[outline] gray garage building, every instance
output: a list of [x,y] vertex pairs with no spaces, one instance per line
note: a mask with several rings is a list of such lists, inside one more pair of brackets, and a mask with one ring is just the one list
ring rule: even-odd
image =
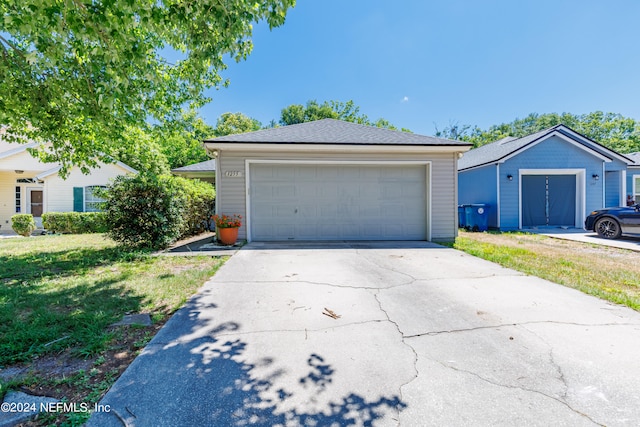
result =
[[329,240],[414,240],[449,241],[455,238],[457,231],[457,159],[471,147],[466,143],[368,126],[331,119],[317,121],[216,138],[204,141],[208,154],[216,159],[217,202],[216,209],[219,214],[241,214],[244,218],[238,237],[252,241]]

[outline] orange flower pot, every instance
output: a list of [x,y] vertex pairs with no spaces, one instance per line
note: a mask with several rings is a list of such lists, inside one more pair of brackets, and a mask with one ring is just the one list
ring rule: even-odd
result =
[[223,244],[228,245],[232,245],[236,243],[238,236],[238,227],[228,227],[226,228],[218,228],[218,240]]

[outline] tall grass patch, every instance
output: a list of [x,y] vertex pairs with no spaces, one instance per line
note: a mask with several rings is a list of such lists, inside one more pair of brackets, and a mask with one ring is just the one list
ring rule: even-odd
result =
[[640,254],[627,250],[551,238],[539,235],[520,233],[470,233],[461,231],[453,246],[472,255],[485,259],[530,275],[537,276],[570,287],[615,303],[622,304],[640,311]]

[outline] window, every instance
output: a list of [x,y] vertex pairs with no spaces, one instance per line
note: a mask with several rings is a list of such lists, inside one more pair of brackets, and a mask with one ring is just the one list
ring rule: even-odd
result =
[[85,204],[84,209],[85,212],[98,212],[102,210],[102,204],[105,200],[97,195],[98,190],[105,188],[104,186],[88,186],[84,188],[84,200]]
[[21,213],[21,188],[20,186],[16,186],[15,189],[15,212],[17,213]]
[[636,175],[633,176],[634,180],[632,191],[633,189],[634,193],[634,199],[635,203],[640,203],[640,176]]

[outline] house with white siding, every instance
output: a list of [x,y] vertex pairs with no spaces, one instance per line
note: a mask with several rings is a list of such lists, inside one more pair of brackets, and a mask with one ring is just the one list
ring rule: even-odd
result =
[[217,214],[240,214],[244,218],[238,237],[251,241],[377,240],[409,240],[452,241],[457,234],[457,163],[459,156],[471,147],[467,143],[384,129],[331,119],[317,121],[220,137],[204,141],[208,154],[216,160]]
[[627,170],[634,162],[629,158],[594,141],[563,125],[558,125],[521,138],[508,137],[469,151],[458,162],[458,191],[460,204],[488,204],[488,227],[505,231],[546,227],[583,228],[585,219],[589,212],[607,207],[625,206],[628,190]]
[[97,210],[97,203],[101,201],[93,193],[93,188],[106,186],[111,180],[120,175],[137,173],[134,169],[120,162],[109,164],[100,163],[99,168],[93,169],[87,176],[76,167],[72,168],[65,180],[59,175],[60,165],[53,163],[42,163],[31,155],[27,149],[38,146],[35,142],[23,144],[11,143],[0,140],[0,232],[11,232],[11,217],[18,213],[32,214],[38,226],[42,227],[41,214],[48,212],[89,212]]

